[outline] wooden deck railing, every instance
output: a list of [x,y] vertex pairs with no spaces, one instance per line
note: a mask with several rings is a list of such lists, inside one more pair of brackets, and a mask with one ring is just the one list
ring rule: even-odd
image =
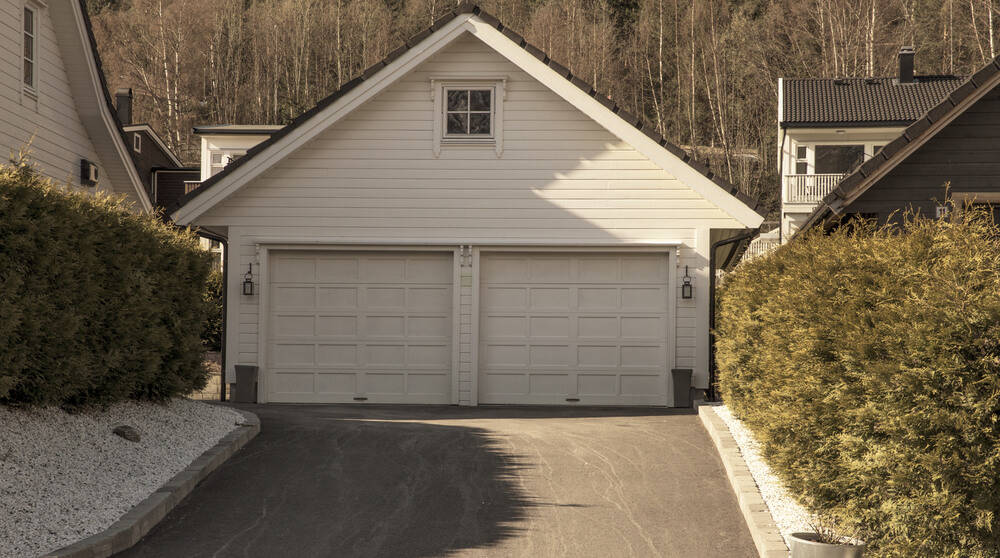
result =
[[844,176],[843,174],[794,174],[785,176],[785,203],[817,203],[833,190]]

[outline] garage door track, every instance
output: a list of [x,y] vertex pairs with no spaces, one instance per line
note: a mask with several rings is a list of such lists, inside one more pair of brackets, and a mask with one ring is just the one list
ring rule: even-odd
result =
[[754,548],[715,449],[694,414],[666,410],[316,406],[268,405],[245,407],[261,416],[262,433],[207,479],[140,543],[120,556],[134,557],[279,557],[432,557],[436,556],[485,557],[615,557],[622,556],[755,557]]

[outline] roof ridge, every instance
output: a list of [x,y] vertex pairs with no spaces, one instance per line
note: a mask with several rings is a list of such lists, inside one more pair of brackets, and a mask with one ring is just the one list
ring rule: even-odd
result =
[[360,72],[334,92],[318,102],[314,107],[302,113],[268,139],[248,150],[245,156],[229,164],[220,172],[207,180],[198,188],[179,199],[167,212],[172,213],[244,164],[256,154],[276,142],[307,120],[365,81],[446,24],[463,14],[472,14],[494,27],[513,42],[647,136],[682,161],[762,216],[767,216],[759,207],[761,200],[752,198],[744,193],[736,186],[713,172],[705,165],[695,160],[692,155],[670,142],[640,117],[634,116],[606,95],[599,92],[587,82],[574,75],[569,69],[553,60],[541,49],[529,43],[522,36],[505,25],[498,19],[473,2],[464,1],[437,19],[428,27],[424,28],[404,41],[402,45],[389,53],[386,57]]

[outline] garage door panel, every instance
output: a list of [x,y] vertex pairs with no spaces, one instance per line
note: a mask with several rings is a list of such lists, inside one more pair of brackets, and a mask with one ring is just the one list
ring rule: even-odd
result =
[[358,335],[358,317],[354,315],[318,315],[316,319],[315,335],[319,337],[354,337]]
[[338,252],[274,252],[270,258],[269,319],[266,382],[269,400],[279,402],[352,402],[360,400],[388,403],[449,403],[451,398],[452,288],[453,268],[450,253]]
[[273,301],[275,306],[283,309],[306,308],[313,308],[316,303],[315,290],[310,287],[285,286],[283,285],[272,290]]
[[357,308],[358,302],[358,289],[354,287],[325,287],[321,286],[316,288],[317,298],[317,306],[321,309],[332,310],[349,309],[353,309]]
[[332,371],[319,371],[315,376],[315,393],[320,395],[325,394],[333,394],[353,397],[358,391],[357,376],[357,372],[344,372],[340,373]]
[[480,331],[479,402],[490,404],[547,404],[664,405],[667,393],[667,256],[663,254],[485,254],[482,261],[480,288]]
[[343,256],[333,256],[322,258],[316,260],[316,283],[353,283],[359,281],[359,262],[357,258],[351,255],[345,255]]
[[366,307],[370,309],[404,309],[406,306],[406,292],[405,288],[399,287],[369,287],[364,290],[364,302]]

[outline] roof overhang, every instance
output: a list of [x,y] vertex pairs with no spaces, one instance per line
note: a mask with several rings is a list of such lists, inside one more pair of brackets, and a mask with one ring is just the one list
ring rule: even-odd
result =
[[380,62],[261,144],[249,150],[246,155],[181,200],[170,214],[177,224],[192,224],[197,218],[347,115],[463,34],[470,33],[602,126],[746,227],[758,227],[765,218],[734,192],[723,187],[723,181],[693,161],[677,148],[581,80],[478,7],[463,4],[452,18],[441,20],[409,41]]
[[945,99],[912,124],[898,137],[841,181],[838,185],[817,207],[802,227],[791,238],[798,236],[801,232],[839,216],[845,209],[901,163],[929,141],[939,132],[1000,84],[1000,57],[999,56],[977,72]]
[[101,70],[100,61],[83,0],[72,0],[63,2],[48,2],[48,10],[58,41],[59,51],[65,65],[70,88],[78,114],[93,144],[106,175],[117,188],[116,192],[135,196],[142,210],[149,213],[153,207],[129,153]]

